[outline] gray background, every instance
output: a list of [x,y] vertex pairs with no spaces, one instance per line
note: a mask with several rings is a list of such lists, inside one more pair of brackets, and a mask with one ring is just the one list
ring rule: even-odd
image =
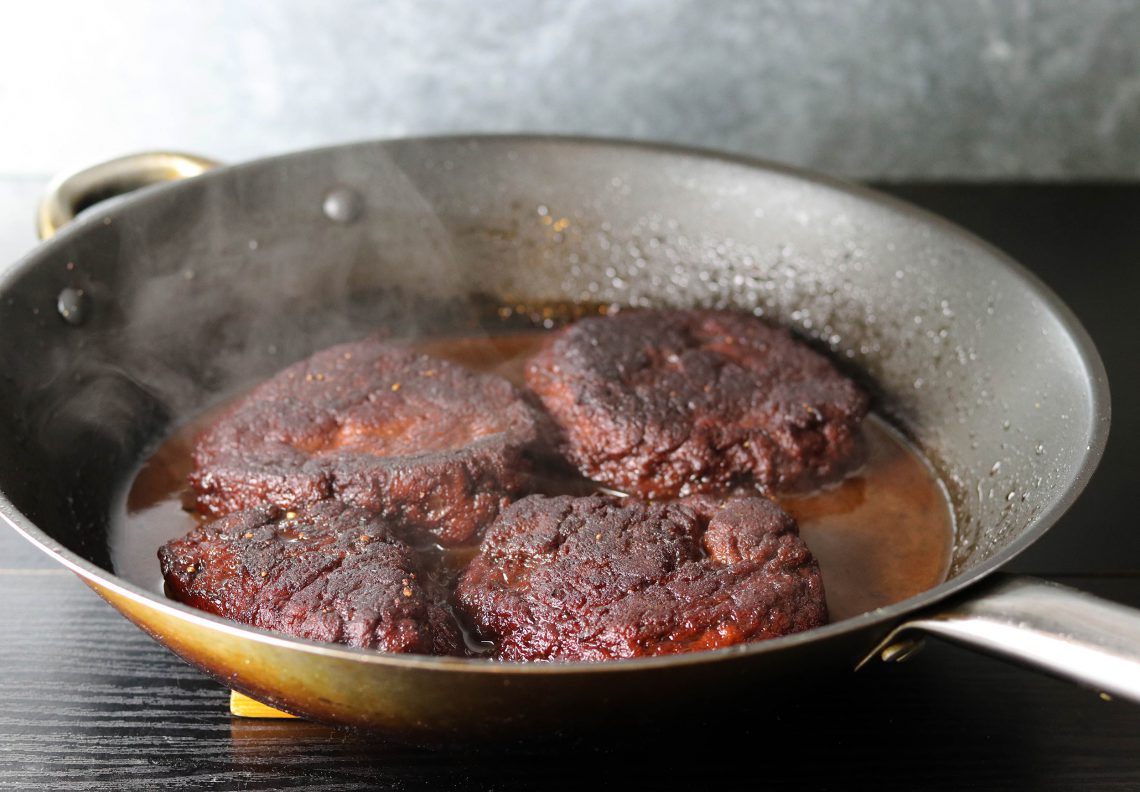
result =
[[525,2],[204,1],[180,2],[41,0],[0,9],[0,174],[45,174],[138,149],[173,146],[230,161],[352,139],[461,131],[544,131],[658,139],[738,151],[860,178],[1134,178],[1140,176],[1140,3],[1129,0],[827,0],[749,2],[665,0]]

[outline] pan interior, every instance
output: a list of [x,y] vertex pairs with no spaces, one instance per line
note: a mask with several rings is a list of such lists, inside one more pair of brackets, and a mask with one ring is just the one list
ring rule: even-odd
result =
[[[1090,449],[1098,443],[1096,375],[1064,309],[992,250],[951,228],[901,206],[782,170],[686,152],[585,141],[495,138],[374,143],[308,152],[227,169],[95,212],[32,255],[2,286],[0,357],[0,487],[16,508],[65,547],[108,569],[108,520],[125,477],[170,429],[225,395],[319,348],[387,326],[410,335],[478,333],[508,309],[522,324],[554,325],[572,305],[737,307],[786,324],[828,351],[874,391],[878,409],[908,431],[947,483],[957,524],[950,575],[959,575],[1010,547],[1065,500],[1087,470]],[[64,288],[81,293],[82,312],[65,321],[56,309]]]

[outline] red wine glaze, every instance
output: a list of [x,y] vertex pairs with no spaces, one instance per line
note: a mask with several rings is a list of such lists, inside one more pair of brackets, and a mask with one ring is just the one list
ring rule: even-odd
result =
[[[948,569],[953,537],[953,519],[945,491],[919,452],[884,420],[872,414],[863,427],[866,462],[842,481],[812,492],[780,498],[781,505],[798,520],[802,536],[820,563],[833,622],[911,597],[944,581]],[[163,586],[155,552],[163,543],[192,529],[198,519],[185,481],[191,469],[190,451],[195,433],[214,416],[208,412],[176,431],[144,462],[131,484],[110,532],[110,547],[115,573],[137,584],[161,591]],[[446,339],[415,342],[415,348],[478,370],[495,373],[521,385],[524,361],[535,352],[544,335],[540,332],[474,338]],[[473,547],[445,551],[427,547],[423,551],[441,555],[446,568],[459,569],[471,555]],[[546,480],[550,491],[591,491],[586,481]]]

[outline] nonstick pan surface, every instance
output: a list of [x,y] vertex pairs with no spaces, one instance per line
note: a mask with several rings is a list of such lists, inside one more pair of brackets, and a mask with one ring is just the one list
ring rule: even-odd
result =
[[[305,717],[414,735],[488,734],[644,712],[681,698],[698,701],[712,692],[733,695],[851,667],[866,657],[901,657],[916,629],[974,643],[1122,695],[1140,697],[1140,630],[1132,612],[1039,581],[985,579],[1049,528],[1080,493],[1101,455],[1109,426],[1108,388],[1102,364],[1083,329],[1060,301],[1017,264],[963,231],[911,207],[857,187],[763,163],[686,149],[581,139],[479,136],[366,143],[288,155],[220,169],[93,208],[30,254],[0,283],[0,516],[67,566],[156,639],[235,689]],[[479,331],[502,305],[549,308],[576,303],[742,307],[791,326],[874,386],[876,405],[923,449],[949,490],[957,528],[948,581],[914,598],[806,633],[713,652],[597,664],[500,664],[480,660],[387,655],[295,639],[236,624],[188,608],[116,576],[108,552],[108,524],[125,482],[162,436],[212,403],[317,349],[382,327],[410,335]],[[150,181],[135,174],[112,188]]]

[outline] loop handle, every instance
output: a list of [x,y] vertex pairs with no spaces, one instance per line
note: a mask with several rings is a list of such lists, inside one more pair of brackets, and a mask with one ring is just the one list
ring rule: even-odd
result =
[[1140,703],[1140,611],[1061,585],[1029,577],[995,575],[970,591],[957,605],[935,606],[934,610],[907,621],[895,628],[887,638],[858,665],[862,666],[876,657],[889,663],[911,656],[919,643],[916,636],[933,635],[1025,664],[1090,687],[1106,696],[1114,696]]
[[36,225],[39,238],[46,241],[83,210],[101,201],[151,185],[193,177],[221,165],[213,160],[188,153],[155,151],[128,155],[55,177],[49,185],[38,207]]

